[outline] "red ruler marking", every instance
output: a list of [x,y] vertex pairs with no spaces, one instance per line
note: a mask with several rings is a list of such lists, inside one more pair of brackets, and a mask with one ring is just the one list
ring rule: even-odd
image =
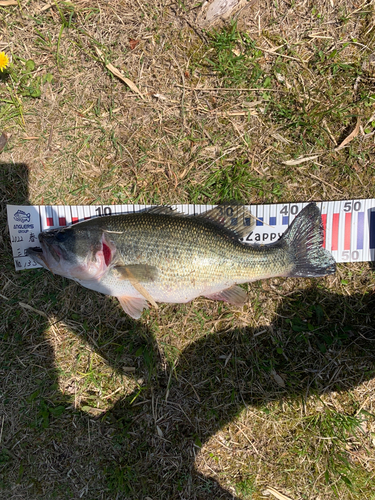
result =
[[323,248],[325,248],[326,244],[326,228],[327,218],[327,214],[323,214],[321,215],[323,226]]
[[77,223],[79,219],[77,218],[79,217],[72,217],[72,224]]
[[66,218],[64,217],[59,217],[59,226],[66,226]]
[[340,214],[339,213],[335,213],[334,215],[333,213],[332,230],[332,243],[331,250],[334,251],[338,250],[338,236],[339,222],[339,218]]
[[46,217],[47,226],[50,227],[54,225],[53,222],[53,217]]

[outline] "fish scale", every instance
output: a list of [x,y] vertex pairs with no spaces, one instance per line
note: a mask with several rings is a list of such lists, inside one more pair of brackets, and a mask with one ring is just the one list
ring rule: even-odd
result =
[[236,207],[236,216],[243,220],[243,226],[232,230],[229,222],[222,219],[220,206],[198,216],[192,217],[173,212],[167,207],[159,207],[133,214],[100,217],[82,222],[69,227],[40,233],[39,238],[41,249],[30,248],[27,253],[39,263],[53,272],[72,279],[93,290],[117,297],[125,311],[134,318],[139,318],[148,301],[157,307],[157,302],[184,303],[201,296],[240,305],[246,301],[246,292],[236,285],[256,280],[277,276],[316,277],[334,273],[335,261],[323,247],[323,225],[319,210],[313,202],[303,209],[278,241],[268,245],[244,245],[240,239],[248,234],[255,222],[248,226],[251,215],[242,207]]
[[[160,283],[170,283],[176,289],[176,277],[180,286],[189,285],[195,282],[196,288],[200,288],[202,282],[205,286],[213,279],[224,279],[228,281],[247,282],[258,278],[263,273],[265,262],[271,269],[271,274],[280,273],[287,265],[288,255],[285,251],[283,260],[278,249],[263,247],[260,253],[258,248],[252,248],[230,238],[227,232],[219,229],[207,222],[196,219],[172,217],[165,215],[154,215],[145,213],[137,215],[121,215],[114,217],[112,223],[109,227],[114,231],[123,231],[123,235],[110,235],[119,253],[119,257],[124,264],[131,264],[135,262],[152,264],[160,269]],[[137,255],[142,255],[142,259],[137,260]]]

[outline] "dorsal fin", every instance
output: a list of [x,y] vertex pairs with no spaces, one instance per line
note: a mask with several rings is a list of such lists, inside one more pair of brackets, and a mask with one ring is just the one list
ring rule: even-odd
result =
[[182,216],[186,215],[178,211],[172,207],[167,205],[162,205],[164,206],[157,206],[149,208],[148,208],[144,211],[151,214],[160,214],[172,216]]
[[227,204],[219,205],[209,210],[198,215],[187,215],[167,205],[153,207],[146,209],[146,212],[152,214],[159,214],[183,217],[198,218],[204,221],[208,221],[222,229],[226,229],[233,237],[240,238],[246,237],[254,228],[256,223],[256,219],[245,206],[233,203],[231,204]]
[[219,205],[194,217],[209,221],[217,226],[228,230],[238,238],[243,238],[249,234],[254,228],[256,223],[256,219],[247,208],[241,205],[231,204],[226,204],[224,205]]

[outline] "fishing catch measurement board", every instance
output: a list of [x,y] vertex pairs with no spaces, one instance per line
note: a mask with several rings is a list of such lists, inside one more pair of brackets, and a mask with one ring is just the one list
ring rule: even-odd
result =
[[[20,206],[8,205],[7,210],[10,235],[15,266],[16,270],[30,269],[40,267],[30,257],[26,256],[25,251],[28,247],[38,246],[38,234],[42,231],[66,226],[95,217],[138,212],[152,205],[124,205],[56,206]],[[353,200],[317,202],[322,215],[324,230],[324,239],[323,246],[330,251],[337,262],[352,262],[375,261],[375,199],[357,199]],[[284,204],[256,205],[248,205],[247,208],[256,219],[256,225],[242,241],[247,244],[267,244],[277,241],[301,210],[307,203],[288,203]],[[220,214],[223,218],[230,219],[230,225],[234,228],[244,225],[251,226],[250,218],[236,217],[236,206],[228,205],[220,205]],[[172,205],[180,212],[191,215],[197,215],[216,206],[214,205]]]

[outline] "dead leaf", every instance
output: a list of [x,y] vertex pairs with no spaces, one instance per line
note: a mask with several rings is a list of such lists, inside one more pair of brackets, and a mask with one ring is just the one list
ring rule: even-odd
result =
[[260,104],[262,104],[263,100],[259,100],[255,101],[251,101],[253,102],[245,101],[241,104],[244,107],[251,108],[256,106]]
[[336,152],[342,149],[343,148],[356,137],[357,137],[359,132],[360,126],[360,119],[358,116],[357,121],[357,123],[354,129],[342,142],[335,150]]
[[34,308],[28,304],[21,302],[19,302],[19,304],[21,307],[30,311],[38,314],[48,319],[48,316],[44,312]]
[[290,166],[299,164],[317,159],[320,156],[318,155],[313,155],[315,156],[300,158],[295,159],[297,160],[289,160],[282,163],[289,166]]
[[82,406],[82,410],[94,416],[96,416],[100,415],[106,411],[107,410],[103,409],[87,406],[89,405]]
[[246,3],[245,0],[213,0],[211,3],[205,2],[202,7],[201,11],[197,18],[198,24],[202,25],[211,25],[221,18],[222,19],[228,19],[236,12]]
[[0,0],[0,6],[4,7],[9,6],[14,6],[18,5],[18,2],[15,0]]
[[212,114],[214,114],[218,116],[245,116],[249,114],[252,115],[256,114],[256,112],[254,111],[243,111],[225,112],[216,112],[214,110]]
[[283,379],[280,375],[277,374],[275,370],[273,370],[270,372],[276,383],[281,387],[285,387],[285,383]]
[[109,71],[111,72],[125,83],[132,91],[136,93],[143,99],[144,99],[143,95],[141,93],[138,88],[131,80],[127,78],[116,68],[111,64],[109,62],[106,66]]
[[158,435],[159,435],[159,437],[163,438],[164,436],[162,431],[160,427],[157,425],[156,427]]
[[0,137],[0,153],[2,152],[6,145],[8,141],[11,136],[3,132]]
[[262,492],[263,494],[268,495],[272,495],[279,500],[293,500],[292,498],[285,495],[281,493],[275,489],[271,487],[267,487],[267,489]]
[[55,5],[52,3],[50,4],[45,5],[40,9],[40,13],[44,12],[49,9],[53,6]]
[[[144,100],[144,97],[137,87],[131,80],[127,78],[115,67],[110,63],[107,64],[103,61],[107,69],[113,74],[125,83],[132,91],[136,93]],[[99,48],[95,47],[95,49],[99,57],[103,60],[103,54]]]
[[136,47],[140,42],[139,40],[131,39],[129,39],[129,43],[131,50],[134,50]]
[[168,100],[167,99],[163,94],[153,94],[154,97],[164,101]]
[[293,142],[289,140],[280,135],[280,134],[276,132],[271,134],[272,137],[281,142],[286,144],[290,144]]

